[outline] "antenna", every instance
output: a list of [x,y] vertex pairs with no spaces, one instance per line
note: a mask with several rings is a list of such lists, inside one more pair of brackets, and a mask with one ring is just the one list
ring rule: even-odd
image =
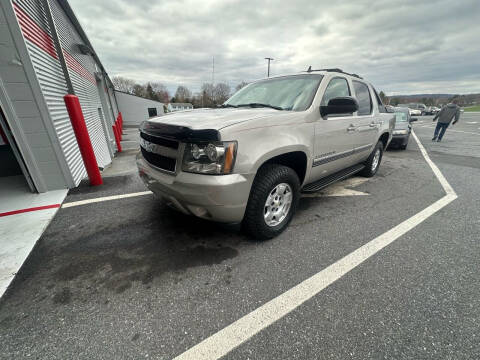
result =
[[308,73],[312,72],[312,66],[310,65],[307,70]]
[[265,59],[268,60],[267,75],[268,78],[270,74],[270,62],[274,60],[274,59],[270,57],[266,57]]

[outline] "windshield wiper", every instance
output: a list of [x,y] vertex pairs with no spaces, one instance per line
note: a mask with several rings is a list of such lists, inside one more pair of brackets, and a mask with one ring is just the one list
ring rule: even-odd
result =
[[281,107],[268,104],[258,103],[249,103],[247,104],[238,104],[237,107],[265,107],[272,108],[278,110],[285,110]]
[[220,104],[222,105],[217,105],[217,107],[224,108],[230,107],[235,108],[239,107],[238,106],[230,104]]

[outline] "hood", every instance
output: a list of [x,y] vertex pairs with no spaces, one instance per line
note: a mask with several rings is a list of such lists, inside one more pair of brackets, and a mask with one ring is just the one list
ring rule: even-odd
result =
[[457,106],[457,105],[453,103],[451,103],[447,104],[447,107],[450,108],[456,108]]
[[247,121],[258,119],[271,117],[277,115],[282,112],[277,110],[268,108],[220,108],[216,109],[197,109],[189,111],[174,112],[161,116],[153,118],[147,121],[153,125],[158,124],[171,125],[185,127],[194,130],[206,129],[219,130],[223,128]]

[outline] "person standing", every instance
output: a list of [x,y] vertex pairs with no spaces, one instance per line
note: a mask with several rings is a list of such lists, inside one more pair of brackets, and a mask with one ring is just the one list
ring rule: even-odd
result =
[[457,100],[453,100],[452,102],[442,107],[441,111],[434,116],[433,121],[438,120],[436,127],[434,131],[434,136],[431,141],[435,141],[440,142],[445,134],[446,130],[452,121],[454,119],[455,119],[452,124],[453,126],[459,120],[460,114],[460,108],[457,104]]

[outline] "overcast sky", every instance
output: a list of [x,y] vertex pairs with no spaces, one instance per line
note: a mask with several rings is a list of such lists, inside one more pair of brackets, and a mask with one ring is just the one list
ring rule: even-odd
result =
[[279,74],[303,71],[310,65],[314,68],[338,67],[361,75],[388,94],[437,93],[463,93],[480,92],[480,0],[421,0],[405,1],[395,0],[381,1],[287,0],[283,1],[217,0],[184,1],[176,0],[69,0],[71,5],[110,76],[121,75],[141,82],[152,81],[163,82],[173,93],[178,85],[184,85],[197,92],[203,83],[212,81],[212,57],[215,57],[215,82],[227,82],[232,88],[241,81],[250,81],[266,76],[266,57],[272,57],[271,74]]

